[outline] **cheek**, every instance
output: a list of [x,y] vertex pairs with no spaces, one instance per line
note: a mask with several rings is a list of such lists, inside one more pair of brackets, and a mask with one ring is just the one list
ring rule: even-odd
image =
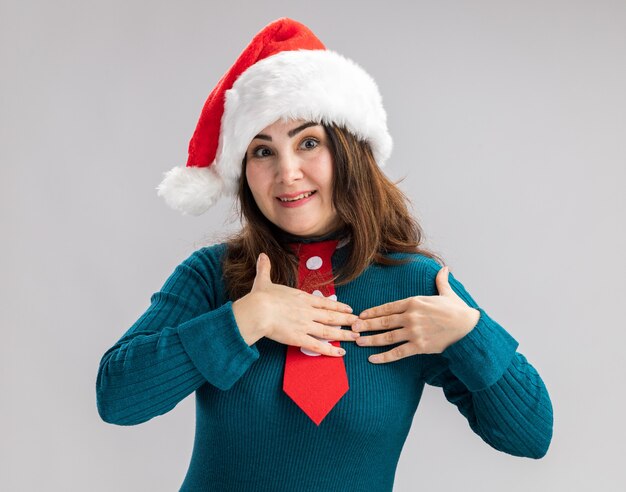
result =
[[246,179],[254,200],[259,208],[260,209],[265,212],[271,205],[271,201],[268,197],[271,184],[271,177],[264,170],[254,166],[247,166],[246,171]]
[[246,171],[246,178],[249,186],[252,192],[256,195],[263,186],[263,176],[257,167],[253,166],[247,166]]
[[334,175],[332,161],[330,161],[325,164],[321,173],[320,174],[320,178],[328,194],[332,195],[333,173]]
[[245,175],[248,186],[252,189],[254,184],[254,180],[253,173],[251,170],[251,167],[248,163],[245,168]]

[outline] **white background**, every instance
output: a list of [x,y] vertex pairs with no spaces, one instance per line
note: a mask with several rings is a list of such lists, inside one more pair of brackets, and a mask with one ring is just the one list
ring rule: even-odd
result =
[[626,4],[622,1],[509,1],[317,2],[86,1],[0,0],[0,118],[1,198],[0,489],[10,491],[177,491],[188,467],[194,432],[194,397],[187,398],[169,413],[136,427],[118,427],[100,421],[95,404],[95,382],[99,360],[143,311],[174,267],[193,251],[239,225],[227,222],[232,204],[225,200],[202,217],[184,217],[166,207],[154,191],[164,171],[186,162],[187,146],[206,96],[256,32],[275,18],[287,16],[305,23],[331,48],[361,64],[379,82],[395,147],[385,170],[408,194],[427,236],[426,246],[438,251],[478,303],[520,342],[520,349],[540,372],[551,394],[555,413],[554,439],[547,456],[540,461],[509,456],[494,450],[477,437],[439,389],[426,389],[398,466],[394,490],[569,491],[622,489],[624,422],[624,328],[626,108]]

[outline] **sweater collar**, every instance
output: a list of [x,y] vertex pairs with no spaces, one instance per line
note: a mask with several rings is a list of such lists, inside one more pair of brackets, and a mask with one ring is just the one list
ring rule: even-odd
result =
[[337,247],[338,249],[346,245],[350,240],[350,231],[345,227],[323,235],[312,237],[304,237],[291,234],[276,227],[274,232],[281,243],[287,244],[300,243],[307,244],[331,240],[339,240]]

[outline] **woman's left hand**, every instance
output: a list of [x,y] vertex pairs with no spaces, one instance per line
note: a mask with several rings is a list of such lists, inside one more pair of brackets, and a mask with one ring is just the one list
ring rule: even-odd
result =
[[416,296],[370,308],[361,313],[358,320],[352,326],[352,330],[357,332],[381,330],[391,330],[381,334],[361,337],[355,341],[360,346],[382,346],[407,341],[389,351],[370,356],[369,361],[377,363],[391,362],[417,354],[441,353],[449,346],[464,337],[476,326],[480,316],[479,310],[468,306],[452,289],[448,280],[448,267],[442,267],[436,277],[436,284],[439,295],[431,296]]

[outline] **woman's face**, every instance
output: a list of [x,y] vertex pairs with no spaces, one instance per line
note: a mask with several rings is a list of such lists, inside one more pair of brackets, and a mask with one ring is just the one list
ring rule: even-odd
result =
[[332,201],[333,165],[331,150],[326,133],[322,125],[302,120],[292,120],[285,122],[280,120],[263,129],[250,143],[246,152],[246,178],[256,204],[267,219],[286,232],[301,236],[317,236],[331,232],[339,226],[339,220]]

